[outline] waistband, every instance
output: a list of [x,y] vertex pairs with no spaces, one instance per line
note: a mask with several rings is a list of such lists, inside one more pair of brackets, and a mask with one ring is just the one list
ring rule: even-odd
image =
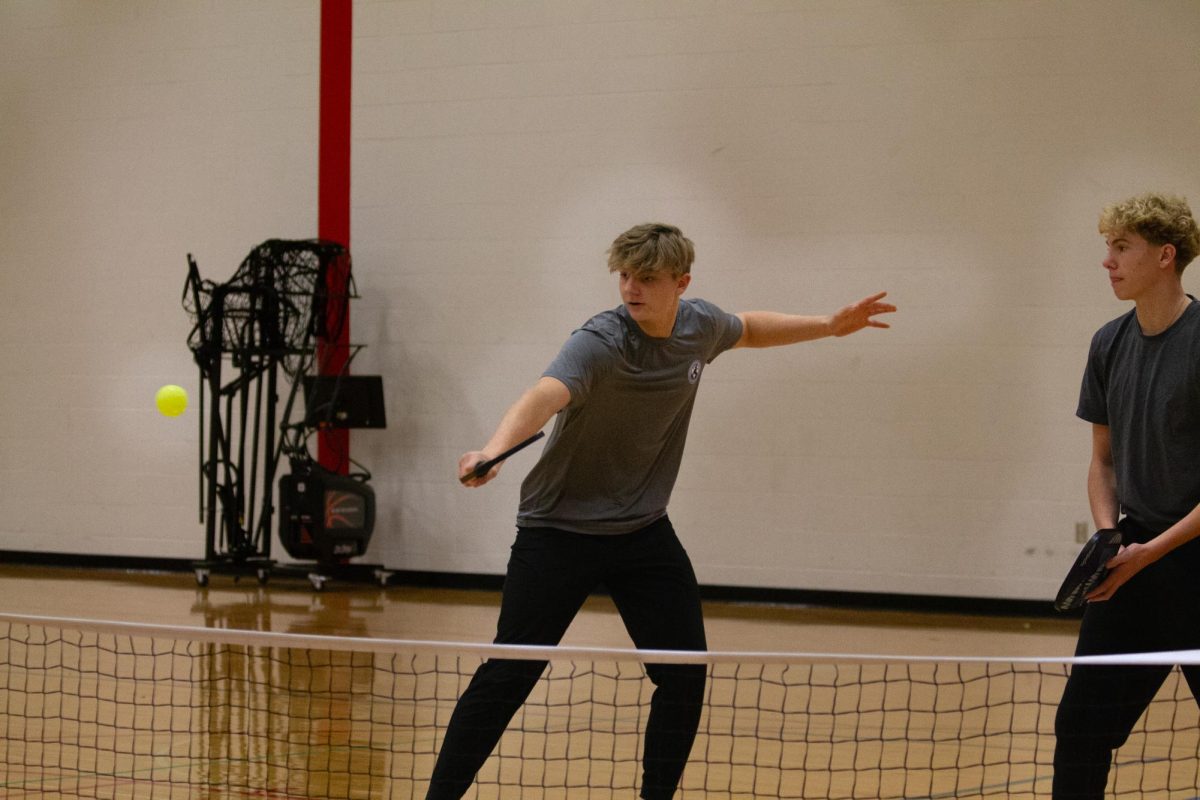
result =
[[1117,524],[1117,528],[1122,532],[1122,544],[1140,543],[1144,544],[1157,536],[1162,531],[1154,531],[1142,525],[1132,518],[1125,516]]

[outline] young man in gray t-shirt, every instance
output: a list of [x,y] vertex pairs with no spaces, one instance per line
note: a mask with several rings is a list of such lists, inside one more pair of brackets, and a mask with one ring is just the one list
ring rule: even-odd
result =
[[[1099,224],[1108,252],[1102,263],[1116,299],[1133,302],[1134,308],[1101,327],[1092,338],[1076,415],[1091,424],[1092,453],[1087,478],[1087,496],[1098,528],[1121,528],[1124,547],[1108,564],[1107,577],[1089,593],[1076,648],[1076,656],[1200,649],[1200,391],[1200,306],[1183,288],[1182,273],[1200,250],[1200,228],[1184,199],[1150,192],[1105,208]],[[1056,744],[1052,793],[1055,800],[1101,800],[1105,794],[1113,751],[1122,745],[1170,672],[1170,665],[1074,665],[1056,715]],[[1194,695],[1200,700],[1200,667],[1188,664],[1181,669]]]
[[[802,316],[768,312],[730,314],[703,300],[684,300],[694,256],[693,243],[672,225],[646,224],[631,229],[616,239],[609,251],[609,271],[618,274],[622,305],[593,317],[572,335],[542,376],[508,411],[483,449],[464,454],[459,461],[460,476],[540,430],[553,417],[558,417],[543,454],[522,485],[517,536],[507,569],[496,639],[497,644],[556,645],[589,594],[602,584],[608,591],[638,649],[706,650],[699,592],[692,566],[669,521],[666,507],[678,472],[696,391],[706,366],[721,353],[734,347],[769,347],[853,333],[866,327],[887,328],[875,316],[895,311],[881,292],[826,316]],[[491,659],[479,668],[452,715],[431,780],[428,799],[461,798],[544,669],[544,662]],[[655,800],[673,796],[690,751],[701,713],[705,679],[703,665],[646,665],[655,687],[645,735],[641,797]],[[465,485],[480,487],[497,476],[500,466]]]

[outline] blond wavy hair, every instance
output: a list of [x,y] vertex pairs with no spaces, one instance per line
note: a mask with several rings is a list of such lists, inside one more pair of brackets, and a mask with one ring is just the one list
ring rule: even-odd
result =
[[1180,273],[1195,258],[1200,247],[1200,230],[1185,198],[1167,194],[1149,192],[1132,197],[1122,202],[1109,205],[1102,211],[1099,222],[1099,232],[1106,236],[1120,232],[1133,232],[1155,246],[1170,244],[1175,248],[1175,270]]
[[694,259],[694,245],[676,226],[659,223],[648,223],[633,227],[616,238],[608,251],[608,268],[610,272],[626,272],[636,276],[665,272],[676,278],[689,273]]

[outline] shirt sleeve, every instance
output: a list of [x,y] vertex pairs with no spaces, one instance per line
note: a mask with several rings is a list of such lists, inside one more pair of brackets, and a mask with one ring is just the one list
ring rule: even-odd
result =
[[1099,331],[1093,336],[1082,382],[1076,416],[1094,424],[1109,425],[1106,391],[1107,377],[1106,371],[1107,353],[1103,332]]
[[723,352],[733,347],[741,337],[743,332],[743,326],[740,318],[723,310],[714,304],[701,300],[697,300],[697,307],[708,321],[712,331],[710,346],[706,361],[710,363]]
[[587,397],[598,379],[607,368],[611,349],[600,335],[585,329],[580,329],[573,332],[564,344],[557,355],[543,373],[543,377],[552,377],[562,382],[569,390],[572,404],[577,404]]

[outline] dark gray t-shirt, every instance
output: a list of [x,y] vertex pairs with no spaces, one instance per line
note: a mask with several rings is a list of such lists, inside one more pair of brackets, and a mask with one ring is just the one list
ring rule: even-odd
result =
[[1076,415],[1089,422],[1109,426],[1118,498],[1123,512],[1148,531],[1159,533],[1174,524],[1200,503],[1200,303],[1192,302],[1170,329],[1153,336],[1143,335],[1134,310],[1106,324],[1093,336]]
[[578,533],[615,534],[633,532],[664,516],[680,465],[696,391],[705,365],[735,344],[742,334],[742,321],[705,300],[681,300],[672,336],[660,340],[645,335],[623,306],[596,315],[572,334],[543,375],[562,381],[570,391],[571,400],[559,414],[544,453],[523,482],[517,522],[521,526],[558,528]]

